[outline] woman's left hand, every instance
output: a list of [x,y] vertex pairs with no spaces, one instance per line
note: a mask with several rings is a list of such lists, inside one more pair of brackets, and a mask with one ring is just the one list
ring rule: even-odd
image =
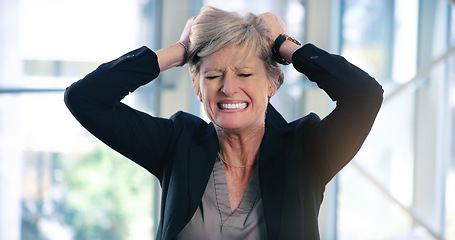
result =
[[[272,13],[268,12],[266,13],[258,14],[257,16],[265,21],[270,30],[270,41],[269,39],[270,48],[272,48],[274,44],[277,37],[282,33],[286,34],[286,27],[284,22],[281,17]],[[279,49],[279,54],[289,62],[292,62],[292,57],[295,51],[302,47],[290,41],[285,41]]]
[[263,20],[264,20],[269,28],[270,32],[270,40],[269,42],[271,47],[272,47],[276,38],[282,33],[286,33],[286,27],[284,22],[281,18],[281,17],[275,14],[268,12],[264,13],[261,13],[256,16]]

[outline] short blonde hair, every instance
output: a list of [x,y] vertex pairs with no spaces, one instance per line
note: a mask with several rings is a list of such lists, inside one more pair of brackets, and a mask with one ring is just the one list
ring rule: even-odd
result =
[[281,66],[272,58],[272,52],[270,44],[270,32],[265,22],[252,13],[247,14],[243,17],[236,13],[226,11],[205,5],[201,10],[198,16],[194,19],[190,34],[190,40],[191,44],[188,56],[188,61],[191,74],[195,81],[194,86],[197,94],[199,91],[199,83],[201,62],[201,58],[208,56],[224,47],[233,46],[237,46],[247,50],[247,58],[255,55],[264,61],[266,72],[270,79],[279,79],[269,83],[277,89],[283,84],[284,75]]

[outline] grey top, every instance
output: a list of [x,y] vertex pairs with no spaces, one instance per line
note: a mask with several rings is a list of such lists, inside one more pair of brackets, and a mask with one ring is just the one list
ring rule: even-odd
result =
[[231,210],[228,193],[228,188],[223,163],[217,158],[200,204],[192,218],[188,223],[176,237],[175,240],[198,239],[202,240],[231,239],[267,239],[267,232],[259,184],[259,173],[256,167],[249,182],[242,200],[238,208],[233,213]]

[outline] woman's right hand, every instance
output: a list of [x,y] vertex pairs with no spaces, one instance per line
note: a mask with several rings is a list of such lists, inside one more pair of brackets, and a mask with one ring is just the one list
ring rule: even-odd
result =
[[156,50],[156,54],[158,58],[158,62],[161,72],[162,72],[173,67],[182,66],[182,63],[185,63],[187,60],[187,49],[183,46],[179,42],[182,42],[188,49],[190,46],[190,41],[189,37],[191,29],[192,24],[195,17],[191,17],[193,18],[188,19],[182,32],[180,38],[178,42],[157,51]]
[[192,25],[195,18],[196,17],[191,17],[191,18],[187,20],[186,24],[181,34],[179,41],[183,43],[188,47],[190,46],[190,39],[189,37]]

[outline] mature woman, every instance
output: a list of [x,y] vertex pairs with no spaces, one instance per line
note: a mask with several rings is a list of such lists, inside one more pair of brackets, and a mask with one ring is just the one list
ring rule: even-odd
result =
[[[286,35],[284,25],[279,17],[270,13],[242,16],[206,6],[196,18],[188,20],[179,42],[155,52],[143,47],[105,64],[68,88],[65,95],[66,104],[81,124],[102,141],[146,169],[158,178],[162,186],[161,219],[156,239],[319,239],[317,220],[325,186],[338,171],[350,161],[359,149],[371,128],[382,101],[382,88],[373,78],[341,57],[330,54],[310,44],[302,46],[295,40]],[[196,96],[202,103],[211,123],[207,123],[195,116],[179,111],[169,119],[154,117],[126,106],[120,102],[127,94],[155,79],[161,71],[184,64],[188,61]],[[291,63],[299,71],[318,84],[337,104],[336,110],[322,120],[314,113],[288,124],[269,102],[284,80],[279,64]]]

